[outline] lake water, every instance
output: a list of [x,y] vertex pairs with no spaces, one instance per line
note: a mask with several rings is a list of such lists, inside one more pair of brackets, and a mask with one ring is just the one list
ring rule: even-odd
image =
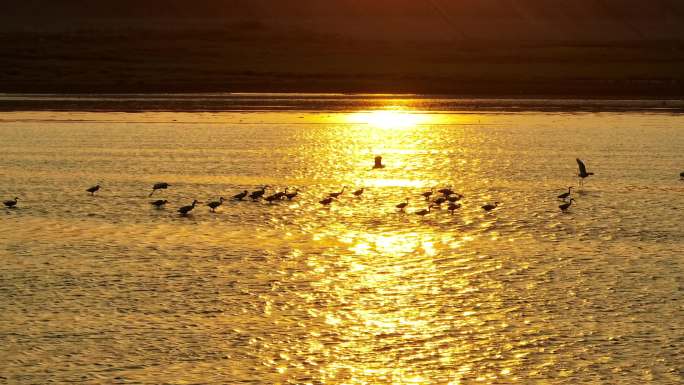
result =
[[[283,108],[246,101],[229,111],[157,111],[117,112],[114,106],[82,112],[70,104],[61,111],[10,111],[0,113],[0,199],[19,198],[18,208],[0,210],[0,384],[84,383],[127,384],[679,384],[684,382],[684,197],[684,114],[647,112],[477,111],[398,100],[349,103],[340,108],[294,98]],[[262,186],[270,185],[266,193],[299,188],[297,198],[273,203],[228,200],[212,214],[205,203]],[[452,216],[444,206],[422,217],[414,213],[429,206],[420,193],[449,186],[465,196]],[[575,185],[573,207],[561,214],[556,196]],[[576,156],[594,173],[578,188]],[[317,202],[344,187],[348,189],[328,208]],[[185,218],[175,211],[195,199],[202,202]],[[152,184],[163,181],[172,185],[148,198]],[[153,199],[168,199],[167,208],[157,211],[148,202]],[[372,170],[374,155],[383,155],[384,169]],[[480,206],[496,201],[500,207],[486,214]],[[92,197],[84,189],[99,183],[103,188]],[[394,208],[408,197],[409,206],[402,212]],[[350,192],[364,187],[360,198]]]

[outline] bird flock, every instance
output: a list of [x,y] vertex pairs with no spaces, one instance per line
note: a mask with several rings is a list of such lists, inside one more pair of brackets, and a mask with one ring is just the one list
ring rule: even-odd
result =
[[[448,187],[437,190],[433,188],[420,194],[427,204],[426,208],[415,211],[412,213],[419,216],[426,216],[434,209],[441,209],[443,204],[447,204],[447,209],[452,215],[463,206],[461,201],[465,196]],[[254,202],[263,200],[269,203],[284,200],[291,201],[297,197],[300,191],[297,187],[292,190],[288,186],[282,191],[276,191],[269,195],[265,195],[270,186],[264,185],[257,190],[250,192],[246,189],[230,198],[234,201],[242,201],[249,199]],[[572,196],[573,186],[569,186],[567,191],[560,194],[556,197],[563,202],[558,207],[561,212],[567,212],[575,200]],[[344,185],[340,191],[332,192],[319,201],[322,206],[329,207],[343,195],[348,187]],[[588,171],[583,161],[577,158],[579,185],[583,185],[585,179],[595,174]],[[192,212],[200,202],[196,199],[190,204],[176,209],[180,215],[186,216]],[[149,197],[153,196],[157,191],[168,189],[171,185],[165,182],[160,182],[153,185]],[[218,200],[207,203],[210,211],[214,212],[227,200],[220,196]],[[498,201],[493,203],[486,203],[480,207],[485,212],[490,212],[498,208],[500,204]],[[158,209],[163,209],[169,201],[165,199],[158,199],[148,203]],[[394,206],[399,211],[404,213],[409,204],[410,198],[407,198]],[[19,198],[3,201],[4,206],[11,209],[17,207]],[[101,185],[97,184],[84,190],[92,196],[101,189]],[[383,168],[382,158],[378,156],[375,160],[374,169]],[[352,192],[355,197],[360,197],[365,193],[365,188],[361,188]],[[680,172],[680,177],[684,182],[684,172]]]

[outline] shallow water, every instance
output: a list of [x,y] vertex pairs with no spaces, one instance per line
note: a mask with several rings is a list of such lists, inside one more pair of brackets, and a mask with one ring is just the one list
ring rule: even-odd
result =
[[[684,378],[684,184],[677,175],[684,169],[684,116],[662,113],[501,113],[417,112],[405,106],[392,112],[263,111],[198,113],[7,112],[0,115],[0,199],[19,197],[18,209],[0,209],[0,384],[80,383],[505,384],[682,384]],[[274,203],[228,201],[213,214],[202,203],[187,217],[178,216],[175,209],[196,199],[204,203],[264,184],[280,191],[288,186],[301,189],[295,200]],[[463,207],[451,215],[444,207],[421,218],[413,213],[428,206],[419,193],[447,185],[464,194]],[[560,213],[556,196],[577,183],[575,157],[581,157],[595,174],[573,194],[576,201],[567,214]],[[163,211],[149,207],[151,185],[161,180],[172,185],[153,197],[170,201]],[[346,185],[348,190],[328,209],[317,201]],[[375,154],[384,156],[385,169],[371,170]],[[480,205],[499,200],[500,208],[485,214]],[[103,189],[91,198],[83,189],[98,183]],[[393,207],[409,197],[406,213]],[[348,192],[367,187],[360,199]]]

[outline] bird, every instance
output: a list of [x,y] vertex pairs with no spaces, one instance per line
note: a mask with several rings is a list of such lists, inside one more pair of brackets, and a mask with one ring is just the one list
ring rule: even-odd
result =
[[325,206],[327,206],[331,204],[333,202],[334,198],[330,197],[328,197],[320,201],[319,202],[319,203]]
[[459,209],[461,206],[461,204],[451,202],[448,206],[448,211],[450,211],[453,216],[455,210]]
[[558,195],[558,199],[560,199],[564,200],[570,196],[572,187],[573,186],[569,186],[568,189],[569,190],[565,193],[561,193],[563,194]]
[[268,186],[262,186],[260,190],[257,190],[251,193],[249,196],[253,201],[255,201],[261,198],[264,194]]
[[382,156],[376,156],[374,159],[374,164],[373,169],[378,169],[385,168],[385,165],[382,164]]
[[14,200],[8,200],[3,202],[6,207],[11,208],[16,207],[16,206],[18,202],[18,198],[16,197],[15,196]]
[[571,205],[574,200],[575,202],[574,198],[570,198],[570,200],[569,201],[558,206],[559,208],[562,212],[566,212],[567,210]]
[[405,201],[394,206],[401,211],[402,211],[408,206],[409,202],[409,198],[406,198]]
[[416,215],[423,216],[427,215],[429,212],[430,214],[431,208],[434,206],[430,205],[427,209],[423,209],[415,212]]
[[437,191],[445,196],[445,197],[451,195],[455,193],[451,188],[444,188],[439,190]]
[[164,182],[160,182],[153,185],[153,187],[152,192],[148,195],[151,197],[156,190],[162,189],[166,189],[170,186],[168,183]]
[[684,170],[683,172],[680,172],[679,176],[680,174],[680,179],[684,180]]
[[98,183],[97,185],[90,187],[84,191],[91,193],[91,196],[95,194],[94,193],[98,191],[101,187]]
[[152,201],[149,203],[157,208],[161,208],[169,201],[165,200],[154,200],[156,201]]
[[494,209],[498,207],[499,203],[500,202],[496,202],[493,204],[486,204],[480,207],[484,210],[488,212],[493,210]]
[[267,202],[272,203],[272,202],[277,200],[281,200],[284,195],[285,197],[285,193],[283,192],[277,192],[264,198]]
[[180,214],[181,215],[186,215],[195,208],[196,203],[198,203],[198,201],[194,199],[191,205],[184,206],[179,208],[178,211]]
[[288,200],[291,200],[297,196],[299,191],[298,189],[294,189],[296,190],[293,192],[286,193],[285,196]]
[[580,185],[583,185],[583,179],[589,176],[595,174],[592,172],[587,172],[586,169],[585,165],[579,158],[575,158],[579,168],[578,176],[580,179]]
[[215,209],[222,205],[225,199],[222,197],[220,197],[219,201],[213,201],[208,203],[207,206],[210,207],[210,211],[215,213]]
[[355,197],[360,197],[364,192],[365,188],[360,188],[362,189],[359,189],[353,192],[353,195],[357,196]]
[[445,202],[446,200],[446,198],[444,197],[437,197],[433,202],[433,204],[439,207],[441,207],[441,204]]
[[429,191],[423,192],[421,195],[426,199],[424,200],[429,200],[430,196],[434,193],[434,188]]
[[328,193],[329,197],[337,199],[345,190],[347,186],[343,186],[342,190],[338,192],[332,193]]
[[461,200],[463,197],[464,196],[458,193],[452,193],[446,197],[447,201],[451,202],[452,203]]
[[242,192],[237,194],[232,197],[234,200],[238,200],[242,201],[248,194],[248,192],[249,191],[245,190]]

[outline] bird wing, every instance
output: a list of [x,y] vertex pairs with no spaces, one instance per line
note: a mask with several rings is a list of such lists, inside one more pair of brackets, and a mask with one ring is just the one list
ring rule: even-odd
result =
[[586,174],[586,168],[583,162],[578,158],[576,158],[577,163],[579,168],[580,174]]

